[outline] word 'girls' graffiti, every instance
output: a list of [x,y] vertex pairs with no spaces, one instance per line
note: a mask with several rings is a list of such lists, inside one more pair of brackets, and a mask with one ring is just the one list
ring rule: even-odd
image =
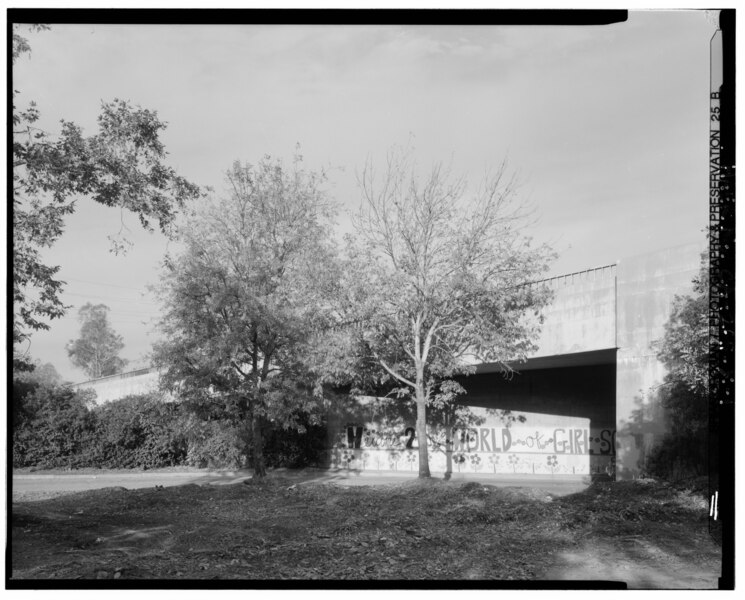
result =
[[615,431],[609,429],[595,430],[584,428],[542,428],[537,430],[517,427],[499,429],[484,427],[455,431],[452,450],[472,452],[520,452],[529,453],[533,452],[561,454],[615,454]]

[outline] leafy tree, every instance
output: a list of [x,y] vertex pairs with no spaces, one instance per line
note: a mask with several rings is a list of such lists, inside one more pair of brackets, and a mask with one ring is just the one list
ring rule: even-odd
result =
[[321,361],[333,378],[352,372],[370,381],[377,372],[379,383],[397,386],[392,392],[404,400],[416,403],[416,435],[419,441],[419,477],[429,477],[426,422],[427,405],[442,406],[466,391],[450,378],[471,372],[476,361],[499,362],[508,370],[508,361],[524,359],[531,350],[539,328],[540,310],[550,296],[545,286],[531,284],[544,272],[551,254],[545,246],[535,249],[521,232],[528,216],[516,202],[514,182],[507,178],[504,164],[473,193],[468,193],[465,180],[455,178],[441,165],[435,165],[424,179],[419,177],[410,153],[392,152],[381,181],[369,161],[360,177],[363,204],[356,221],[356,241],[349,240],[349,253],[339,291],[339,321],[358,325],[333,333],[336,338],[346,335],[347,341],[335,346],[343,352],[327,353]]
[[647,467],[656,474],[670,476],[679,471],[699,474],[707,471],[705,442],[709,437],[709,277],[707,256],[704,252],[699,274],[693,281],[693,295],[678,296],[674,299],[670,317],[665,326],[665,334],[658,344],[658,357],[668,370],[658,391],[662,406],[667,409],[670,426],[670,431],[650,455]]
[[680,383],[698,395],[704,396],[708,395],[709,328],[709,275],[707,258],[704,253],[699,274],[693,281],[693,290],[695,295],[675,296],[670,317],[665,326],[665,333],[658,345],[658,357],[668,370],[666,381]]
[[25,425],[34,420],[38,407],[34,398],[39,389],[51,390],[62,385],[62,378],[51,363],[42,364],[38,359],[33,362],[28,362],[28,369],[14,371],[12,382],[12,422],[14,430]]
[[68,343],[66,347],[69,356],[73,364],[81,369],[92,379],[113,375],[122,372],[128,361],[117,356],[124,346],[121,336],[115,333],[109,324],[108,319],[109,308],[103,304],[94,305],[87,303],[79,309],[79,319],[82,324],[79,338]]
[[155,347],[155,362],[163,367],[162,381],[186,396],[204,403],[220,403],[250,425],[255,476],[265,476],[263,449],[264,430],[269,423],[299,427],[297,415],[314,412],[316,400],[302,356],[302,342],[326,319],[324,306],[334,249],[330,241],[331,209],[321,189],[324,176],[301,169],[301,157],[297,156],[291,169],[267,156],[257,165],[234,164],[227,176],[231,194],[207,207],[183,229],[184,253],[166,259],[161,290],[165,310],[162,325],[165,341]]
[[[61,317],[67,308],[60,297],[65,282],[55,279],[60,267],[43,264],[40,253],[42,248],[51,247],[63,232],[65,217],[75,211],[80,198],[90,198],[97,203],[134,212],[146,230],[152,231],[151,221],[156,220],[162,233],[170,233],[175,216],[185,203],[199,195],[199,188],[186,180],[165,164],[166,151],[158,136],[167,125],[159,120],[156,112],[133,106],[123,100],[102,103],[97,134],[85,137],[80,127],[63,119],[58,134],[37,128],[40,113],[34,101],[24,110],[16,108],[14,90],[13,125],[13,239],[14,365],[21,369],[26,362],[18,346],[28,340],[32,331],[50,328],[45,320]],[[31,50],[28,41],[19,34],[19,26],[14,25],[12,41],[12,57],[14,69],[18,60]],[[127,239],[116,236],[111,239],[116,251],[126,249]],[[47,26],[35,25],[31,29],[42,30]]]
[[31,362],[32,369],[28,371],[24,371],[13,374],[14,382],[17,381],[39,386],[52,387],[63,384],[62,378],[52,363],[42,363],[38,359]]

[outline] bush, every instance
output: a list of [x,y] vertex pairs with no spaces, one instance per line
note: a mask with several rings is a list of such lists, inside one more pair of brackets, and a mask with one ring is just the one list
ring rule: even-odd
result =
[[667,434],[661,439],[647,455],[644,466],[649,475],[673,481],[712,473],[708,458],[710,437],[708,415],[708,394],[701,390],[694,390],[684,382],[676,380],[672,375],[668,374],[659,393],[662,406],[667,410],[669,427]]
[[91,398],[88,394],[76,392],[67,386],[47,387],[41,386],[30,392],[21,400],[23,408],[19,413],[22,417],[16,422],[13,433],[13,467],[34,466],[45,468],[66,467],[71,468],[86,466],[87,457],[96,444],[97,424],[95,415],[86,407]]
[[154,468],[181,464],[187,455],[187,440],[179,426],[178,405],[164,402],[158,394],[125,397],[120,400],[99,407],[95,410],[99,424],[98,448],[88,459],[97,466],[112,468]]
[[[70,468],[96,467],[111,468],[154,468],[183,465],[205,468],[241,468],[248,463],[250,440],[246,424],[226,416],[193,410],[189,405],[166,402],[157,394],[131,396],[90,409],[90,396],[64,387],[14,386],[13,467]],[[308,415],[298,415],[299,429],[268,429],[265,435],[266,466],[295,468],[318,464],[325,446],[326,432],[325,426],[311,425]]]
[[95,409],[99,426],[98,431],[97,446],[85,459],[92,466],[111,468],[140,468],[145,469],[184,465],[202,468],[234,468],[242,466],[245,461],[245,441],[240,434],[240,427],[227,420],[206,420],[193,412],[190,406],[164,401],[159,394],[128,396]]
[[696,440],[673,432],[665,436],[648,454],[645,465],[647,473],[652,476],[672,481],[676,481],[706,474],[708,470],[707,457],[708,451],[706,438]]
[[317,425],[311,424],[307,415],[301,415],[297,418],[303,430],[293,429],[273,428],[265,437],[264,454],[267,466],[276,467],[299,468],[319,465],[326,445],[326,424]]
[[204,421],[197,419],[191,415],[183,420],[183,431],[187,439],[188,449],[185,461],[186,465],[202,468],[208,467],[215,468],[240,468],[246,464],[246,437],[244,432],[245,428],[226,421]]
[[[715,475],[717,468],[715,460],[710,464],[707,439],[710,435],[709,354],[709,270],[708,253],[702,253],[699,275],[693,280],[694,296],[675,296],[670,317],[665,326],[665,335],[658,342],[658,358],[668,371],[659,390],[661,404],[666,410],[669,421],[668,433],[647,457],[646,468],[653,475],[673,480],[704,474],[712,468],[710,474]],[[713,458],[717,449],[715,444],[711,446]]]

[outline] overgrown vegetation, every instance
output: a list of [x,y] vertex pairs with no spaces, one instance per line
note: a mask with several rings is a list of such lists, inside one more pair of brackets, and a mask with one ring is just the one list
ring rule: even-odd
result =
[[[93,405],[91,396],[64,386],[53,387],[18,381],[14,383],[13,467],[82,468],[87,467],[148,469],[171,466],[237,468],[247,466],[252,456],[252,439],[249,431],[223,412],[198,413],[187,403],[165,402],[158,394],[127,397],[98,407]],[[268,425],[265,434],[268,438],[266,455],[267,465],[275,467],[294,467],[311,465],[320,458],[326,431],[321,425],[310,426],[309,435],[302,435],[293,429],[276,431]],[[308,415],[298,414],[298,421],[308,423]]]
[[646,468],[650,474],[672,480],[709,473],[716,464],[710,464],[708,458],[712,442],[716,444],[715,431],[709,431],[709,321],[708,300],[709,288],[708,257],[706,253],[702,257],[700,272],[693,282],[694,295],[676,296],[669,320],[665,326],[665,335],[658,343],[658,357],[668,371],[659,390],[659,398],[669,417],[669,431],[647,457]]
[[13,461],[14,466],[38,465],[51,468],[56,467],[83,467],[95,451],[96,417],[86,404],[89,399],[86,395],[77,393],[66,387],[31,387],[25,395],[14,396]]

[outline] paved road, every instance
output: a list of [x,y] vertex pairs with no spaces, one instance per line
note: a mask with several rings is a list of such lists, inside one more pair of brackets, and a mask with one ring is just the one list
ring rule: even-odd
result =
[[32,493],[73,492],[119,486],[130,489],[154,487],[158,485],[167,486],[176,486],[194,483],[199,484],[218,484],[237,483],[250,477],[250,473],[238,471],[232,472],[149,472],[89,474],[66,473],[52,474],[31,474],[13,475],[12,481],[14,495]]
[[[192,472],[114,472],[97,474],[83,473],[34,473],[14,474],[12,478],[13,499],[18,500],[30,500],[43,499],[73,492],[119,486],[131,489],[160,486],[176,486],[190,484],[207,485],[221,485],[238,483],[251,478],[251,470],[221,471],[196,470]],[[381,485],[416,479],[416,472],[378,473],[312,469],[294,470],[279,469],[270,472],[269,476],[277,475],[294,480],[299,485],[315,482],[330,483],[347,486],[360,485]],[[497,479],[486,475],[454,474],[452,479],[475,481],[483,484],[510,487],[532,487],[541,489],[555,496],[576,493],[588,486],[576,480],[559,480],[555,479],[531,480],[523,478]],[[433,474],[433,477],[443,478],[443,474]]]

